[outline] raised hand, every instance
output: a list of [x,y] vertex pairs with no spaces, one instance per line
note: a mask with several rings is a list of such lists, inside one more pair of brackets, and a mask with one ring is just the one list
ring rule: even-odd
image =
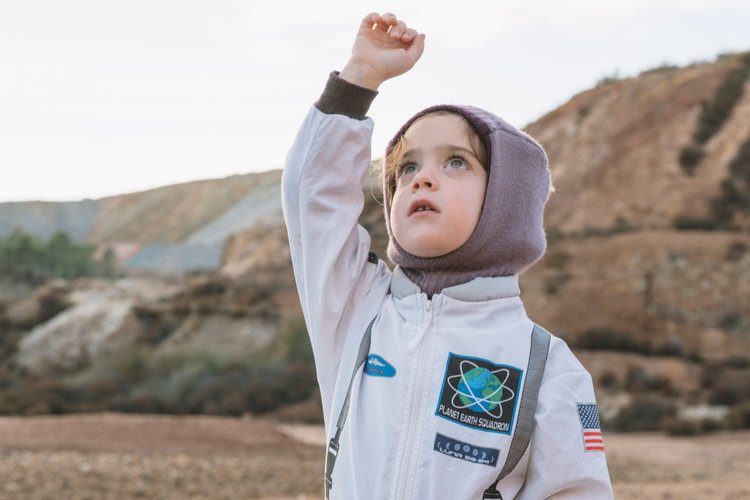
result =
[[350,82],[367,88],[376,89],[384,81],[404,73],[413,67],[422,55],[424,48],[425,34],[419,34],[413,28],[409,28],[392,13],[383,14],[371,13],[364,18],[361,24],[354,43],[350,59],[340,73],[340,77]]

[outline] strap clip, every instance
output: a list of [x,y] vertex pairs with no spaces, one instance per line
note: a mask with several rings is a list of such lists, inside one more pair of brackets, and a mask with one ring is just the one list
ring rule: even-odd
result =
[[339,443],[334,439],[336,438],[332,438],[329,443],[328,448],[328,453],[337,456],[339,449]]
[[496,489],[496,484],[498,483],[496,483],[492,485],[484,492],[482,499],[485,500],[497,499],[502,500],[502,496],[500,492]]

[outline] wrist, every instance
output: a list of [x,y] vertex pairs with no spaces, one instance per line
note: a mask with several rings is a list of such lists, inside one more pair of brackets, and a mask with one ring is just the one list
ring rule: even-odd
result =
[[355,62],[350,60],[339,73],[339,78],[346,80],[346,81],[355,85],[373,90],[377,90],[379,86],[385,80],[376,73],[372,67],[367,64]]
[[315,104],[318,109],[324,113],[329,114],[342,114],[360,120],[365,118],[369,108],[378,93],[377,91],[357,85],[340,78],[338,72],[333,71],[329,76],[325,89],[318,100]]

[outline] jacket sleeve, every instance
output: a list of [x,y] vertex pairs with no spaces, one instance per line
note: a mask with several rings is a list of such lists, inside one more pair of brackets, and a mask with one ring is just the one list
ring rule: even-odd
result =
[[604,451],[591,449],[586,451],[584,443],[584,431],[582,419],[579,415],[579,404],[583,411],[596,411],[593,387],[590,375],[580,364],[579,368],[562,372],[543,382],[540,389],[535,426],[532,436],[526,482],[517,499],[534,500],[550,498],[561,499],[598,500],[614,498]]
[[373,121],[363,116],[376,92],[340,80],[334,71],[321,98],[309,111],[287,156],[282,176],[282,207],[287,228],[296,284],[315,358],[319,382],[327,379],[337,372],[345,338],[339,326],[353,303],[367,292],[369,286],[377,276],[390,272],[381,260],[375,265],[368,263],[370,240],[368,233],[356,223],[364,205],[363,181],[369,170]]

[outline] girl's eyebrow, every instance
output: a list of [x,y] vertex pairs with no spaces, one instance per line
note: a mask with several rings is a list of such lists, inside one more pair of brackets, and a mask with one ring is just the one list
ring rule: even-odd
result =
[[421,148],[410,148],[403,153],[402,158],[405,159],[409,158],[410,159],[413,157],[417,157],[417,158],[421,156]]
[[[474,152],[470,149],[463,146],[451,144],[441,144],[436,149],[443,154],[449,154],[459,152],[466,154],[479,161]],[[417,147],[409,149],[402,155],[402,159],[419,159],[422,155],[422,149]]]
[[463,146],[457,145],[445,144],[438,147],[438,149],[446,154],[448,154],[457,152],[461,152],[465,154],[469,155],[474,158],[476,158],[475,153],[470,149]]

